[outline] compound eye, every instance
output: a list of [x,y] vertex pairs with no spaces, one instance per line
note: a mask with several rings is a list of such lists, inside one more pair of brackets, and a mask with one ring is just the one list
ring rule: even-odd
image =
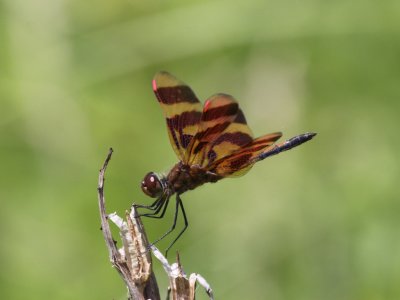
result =
[[160,180],[156,174],[152,172],[149,172],[144,178],[141,184],[141,187],[144,193],[149,196],[153,198],[157,197],[162,194],[163,191],[162,186]]

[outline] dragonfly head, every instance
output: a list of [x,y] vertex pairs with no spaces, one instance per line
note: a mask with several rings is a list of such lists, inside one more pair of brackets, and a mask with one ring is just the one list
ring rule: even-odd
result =
[[153,172],[149,172],[144,178],[141,184],[142,191],[147,195],[153,198],[155,198],[159,196],[163,193],[163,187],[160,179],[158,175]]

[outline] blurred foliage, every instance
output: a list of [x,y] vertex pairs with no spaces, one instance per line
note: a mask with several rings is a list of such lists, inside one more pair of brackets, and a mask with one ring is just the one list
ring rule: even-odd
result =
[[[0,5],[0,153],[2,164],[0,197],[1,201],[0,298],[8,299],[125,299],[125,289],[117,274],[110,266],[99,226],[96,189],[98,171],[110,145],[116,150],[108,171],[106,190],[109,211],[124,212],[132,202],[151,203],[140,191],[139,182],[147,171],[166,171],[177,161],[167,138],[163,117],[151,89],[151,79],[157,70],[167,70],[191,85],[202,100],[216,92],[231,93],[238,99],[256,136],[281,129],[287,138],[307,130],[320,133],[312,142],[261,163],[241,179],[228,179],[182,195],[191,226],[177,245],[187,272],[200,272],[210,283],[218,299],[374,299],[400,299],[400,200],[397,182],[400,176],[398,127],[400,107],[400,1],[268,1],[252,0],[235,4],[231,1],[155,1],[1,0]],[[171,224],[171,208],[166,220],[145,220],[150,239],[160,236]],[[155,263],[161,290],[165,295],[167,281],[159,265]],[[207,299],[199,288],[199,299]]]

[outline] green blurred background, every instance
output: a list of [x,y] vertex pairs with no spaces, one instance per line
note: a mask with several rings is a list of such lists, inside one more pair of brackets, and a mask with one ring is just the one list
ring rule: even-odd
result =
[[[239,101],[256,136],[281,129],[287,138],[308,131],[319,132],[316,139],[294,150],[264,161],[241,179],[228,179],[182,195],[191,226],[174,249],[179,250],[186,272],[199,272],[210,282],[217,299],[400,299],[400,195],[397,181],[400,177],[399,153],[400,71],[400,1],[270,1],[252,0],[235,4],[231,1],[155,1],[1,0],[0,5],[0,186],[1,216],[0,299],[125,299],[125,289],[116,271],[111,268],[100,229],[96,190],[98,171],[110,146],[116,149],[107,174],[106,193],[108,210],[123,214],[132,202],[151,203],[138,186],[147,171],[167,171],[177,160],[168,141],[163,116],[151,88],[151,79],[157,70],[167,70],[188,83],[202,100],[216,92],[232,93]],[[171,207],[165,220],[145,220],[150,239],[154,240],[171,225]],[[159,264],[154,262],[162,295],[166,292],[167,280]],[[207,299],[199,287],[198,299]],[[168,240],[158,246],[165,250]]]

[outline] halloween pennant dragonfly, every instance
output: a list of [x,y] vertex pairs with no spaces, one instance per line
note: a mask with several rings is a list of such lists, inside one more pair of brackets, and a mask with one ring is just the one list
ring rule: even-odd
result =
[[154,92],[165,115],[170,142],[179,160],[165,177],[152,172],[148,173],[141,183],[141,188],[146,195],[157,199],[150,205],[136,205],[136,207],[145,208],[152,212],[141,215],[156,218],[163,218],[172,195],[176,195],[174,220],[172,227],[153,243],[157,243],[175,229],[179,210],[181,210],[184,221],[184,227],[168,247],[166,253],[189,226],[180,194],[209,182],[216,182],[227,177],[236,177],[245,174],[257,162],[271,156],[298,146],[312,139],[317,133],[304,133],[278,144],[275,142],[282,136],[281,132],[270,133],[255,139],[238,104],[232,96],[220,93],[212,96],[202,105],[190,87],[167,72],[158,72],[152,83]]

